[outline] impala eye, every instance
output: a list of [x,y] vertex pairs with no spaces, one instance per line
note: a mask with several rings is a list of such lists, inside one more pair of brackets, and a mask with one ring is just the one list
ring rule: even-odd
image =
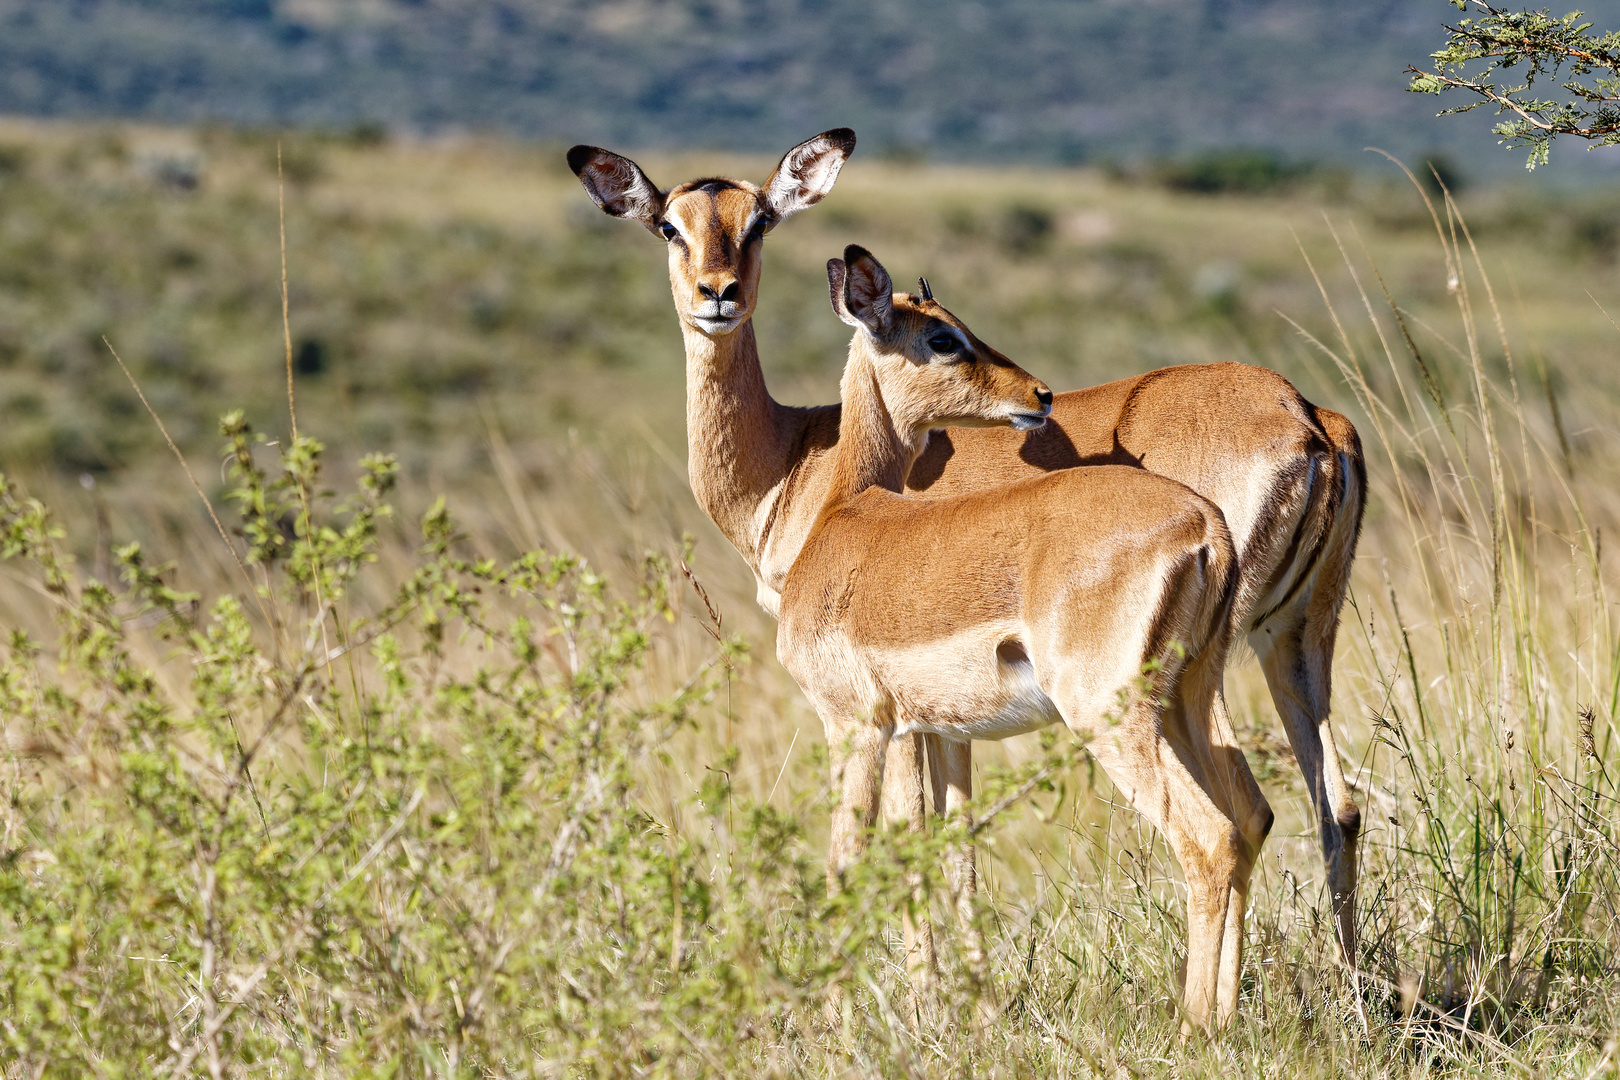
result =
[[659,230],[663,237],[667,240],[674,240],[678,235],[678,231],[674,225],[668,222],[665,222],[660,225]]
[[948,334],[937,334],[928,339],[928,345],[935,354],[946,355],[959,351],[960,344],[957,338]]

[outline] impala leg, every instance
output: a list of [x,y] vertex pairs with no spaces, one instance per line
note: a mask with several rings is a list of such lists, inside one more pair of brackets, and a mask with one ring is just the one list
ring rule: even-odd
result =
[[1162,715],[1163,734],[1189,772],[1241,834],[1222,939],[1217,982],[1217,1026],[1224,1026],[1236,1011],[1240,989],[1247,895],[1254,865],[1275,817],[1255,780],[1237,740],[1221,687],[1224,673],[1218,657],[1205,655],[1194,662],[1181,674],[1179,692]]
[[893,727],[855,720],[841,723],[824,722],[829,745],[833,783],[840,793],[840,805],[834,812],[831,824],[827,875],[829,895],[836,895],[842,888],[844,874],[865,848],[867,832],[874,822],[879,808],[885,757]]
[[[973,978],[981,982],[986,978],[986,956],[984,943],[974,918],[974,907],[977,885],[974,847],[971,840],[964,840],[947,854],[946,874],[953,897],[959,925],[965,941],[965,958]],[[945,816],[968,819],[972,795],[971,742],[941,739],[929,747],[934,752],[931,762],[943,791]]]
[[941,736],[930,734],[923,736],[927,766],[928,787],[932,800],[932,807],[935,814],[943,816],[946,811],[947,796],[942,768],[943,740]]
[[1333,449],[1332,457],[1319,459],[1325,482],[1320,489],[1330,502],[1320,508],[1327,532],[1320,540],[1315,559],[1290,601],[1247,634],[1259,659],[1290,742],[1307,783],[1317,823],[1342,957],[1353,967],[1358,960],[1356,914],[1357,868],[1356,849],[1361,817],[1344,777],[1329,717],[1332,662],[1340,612],[1349,581],[1365,499],[1366,474],[1359,441],[1349,420],[1331,410],[1315,409],[1315,416]]
[[[874,822],[879,809],[885,756],[893,728],[857,719],[831,720],[824,716],[823,721],[829,748],[832,783],[840,792],[839,806],[833,812],[830,830],[827,883],[829,898],[842,891],[845,873],[865,848],[868,830]],[[835,1027],[842,1022],[845,999],[840,983],[830,988],[826,1004],[826,1022]]]
[[[1183,761],[1196,760],[1195,746],[1203,745],[1209,748],[1208,776],[1204,785],[1238,828],[1244,840],[1238,853],[1222,944],[1217,997],[1217,1025],[1224,1026],[1235,1012],[1240,988],[1247,896],[1254,866],[1262,846],[1274,822],[1274,814],[1257,783],[1238,744],[1222,692],[1217,688],[1208,700],[1209,727],[1207,740],[1193,735],[1183,753]],[[1196,706],[1187,715],[1194,718],[1201,714]],[[1190,724],[1189,734],[1197,732]]]
[[1093,745],[1094,754],[1121,795],[1164,835],[1182,868],[1188,893],[1186,980],[1182,999],[1187,1026],[1209,1031],[1220,1018],[1216,1014],[1223,947],[1241,852],[1247,844],[1238,828],[1218,806],[1161,731],[1158,720],[1147,707],[1138,707],[1133,714]]
[[1354,967],[1357,957],[1356,926],[1357,861],[1355,847],[1362,817],[1345,780],[1329,717],[1331,661],[1336,626],[1310,625],[1304,609],[1280,612],[1250,636],[1293,750],[1308,786],[1316,819],[1334,913],[1336,933],[1343,958]]
[[[889,741],[882,783],[882,812],[885,823],[904,823],[911,832],[920,832],[926,827],[926,805],[924,787],[924,735],[914,734]],[[933,927],[925,893],[921,887],[920,874],[915,874],[913,905],[902,913],[907,970],[914,993],[922,998],[930,994],[937,968]]]
[[1255,850],[1245,837],[1234,872],[1223,933],[1217,980],[1217,1004],[1216,1027],[1225,1027],[1235,1015],[1240,994],[1247,899],[1252,872],[1256,860],[1249,852]]

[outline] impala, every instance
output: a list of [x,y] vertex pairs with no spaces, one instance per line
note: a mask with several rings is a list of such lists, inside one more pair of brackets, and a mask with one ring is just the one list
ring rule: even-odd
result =
[[[934,435],[907,477],[907,494],[953,495],[993,488],[1070,466],[1112,464],[1136,467],[1179,481],[1222,509],[1237,552],[1238,581],[1231,613],[1233,633],[1245,637],[1258,657],[1312,799],[1343,956],[1355,962],[1356,838],[1361,820],[1342,771],[1329,719],[1331,657],[1364,506],[1365,473],[1358,436],[1344,416],[1312,405],[1276,372],[1225,362],[1175,367],[1056,396],[1049,422],[1040,430],[966,429]],[[639,222],[667,242],[672,292],[686,346],[689,478],[698,503],[754,571],[761,605],[776,614],[780,590],[826,498],[840,419],[839,405],[799,409],[774,402],[764,384],[752,322],[766,234],[788,217],[823,199],[855,145],[854,132],[839,127],[791,148],[763,186],[722,178],[698,179],[661,191],[632,160],[597,147],[574,146],[567,160],[590,196],[608,214]],[[921,825],[924,815],[924,743],[936,810],[960,808],[970,794],[969,744],[922,736],[893,740],[884,783],[884,814]],[[932,946],[926,925],[910,947],[931,965]],[[1229,728],[1222,700],[1216,699],[1217,724]]]
[[841,385],[842,414],[822,507],[781,591],[777,654],[822,716],[840,803],[830,834],[829,888],[834,890],[877,812],[886,746],[896,736],[925,733],[953,742],[1017,735],[1059,722],[1086,738],[1114,785],[1168,840],[1186,878],[1188,911],[1185,1016],[1201,1028],[1226,1021],[1235,1006],[1247,881],[1272,816],[1235,745],[1222,744],[1214,717],[1230,634],[1229,608],[1237,578],[1235,552],[1220,509],[1182,485],[1139,469],[1104,466],[1064,470],[978,492],[936,499],[905,498],[904,481],[934,427],[1001,425],[1028,432],[1043,425],[1054,397],[1044,385],[986,345],[929,296],[893,295],[889,274],[867,251],[853,245],[828,266],[835,311],[856,329]]

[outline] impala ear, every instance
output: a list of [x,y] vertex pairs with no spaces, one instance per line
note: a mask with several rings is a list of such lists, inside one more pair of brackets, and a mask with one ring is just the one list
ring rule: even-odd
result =
[[635,162],[622,156],[594,146],[576,145],[567,152],[567,162],[593,201],[609,215],[638,221],[656,233],[663,214],[665,197]]
[[843,292],[843,310],[859,325],[878,335],[886,333],[892,322],[893,311],[892,302],[893,288],[890,276],[884,267],[865,249],[857,245],[849,245],[844,251],[845,277]]
[[846,264],[842,259],[834,258],[828,261],[827,265],[830,299],[834,312],[841,321],[853,327],[863,325],[849,311],[845,304],[844,298],[847,274]]
[[855,133],[850,128],[835,128],[814,137],[789,150],[765,184],[766,201],[777,222],[817,203],[831,191],[842,166],[854,149],[856,141]]

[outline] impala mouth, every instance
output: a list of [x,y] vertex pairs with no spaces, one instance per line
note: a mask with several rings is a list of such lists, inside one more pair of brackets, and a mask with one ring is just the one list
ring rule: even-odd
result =
[[703,332],[712,336],[728,334],[749,317],[751,311],[742,303],[728,299],[695,304],[688,311],[688,319]]
[[1013,413],[1010,422],[1012,427],[1019,431],[1031,431],[1041,428],[1045,424],[1050,412],[1049,407],[1037,413]]
[[744,320],[746,316],[740,316],[728,318],[709,316],[692,316],[692,323],[706,334],[713,336],[728,334],[737,328]]

